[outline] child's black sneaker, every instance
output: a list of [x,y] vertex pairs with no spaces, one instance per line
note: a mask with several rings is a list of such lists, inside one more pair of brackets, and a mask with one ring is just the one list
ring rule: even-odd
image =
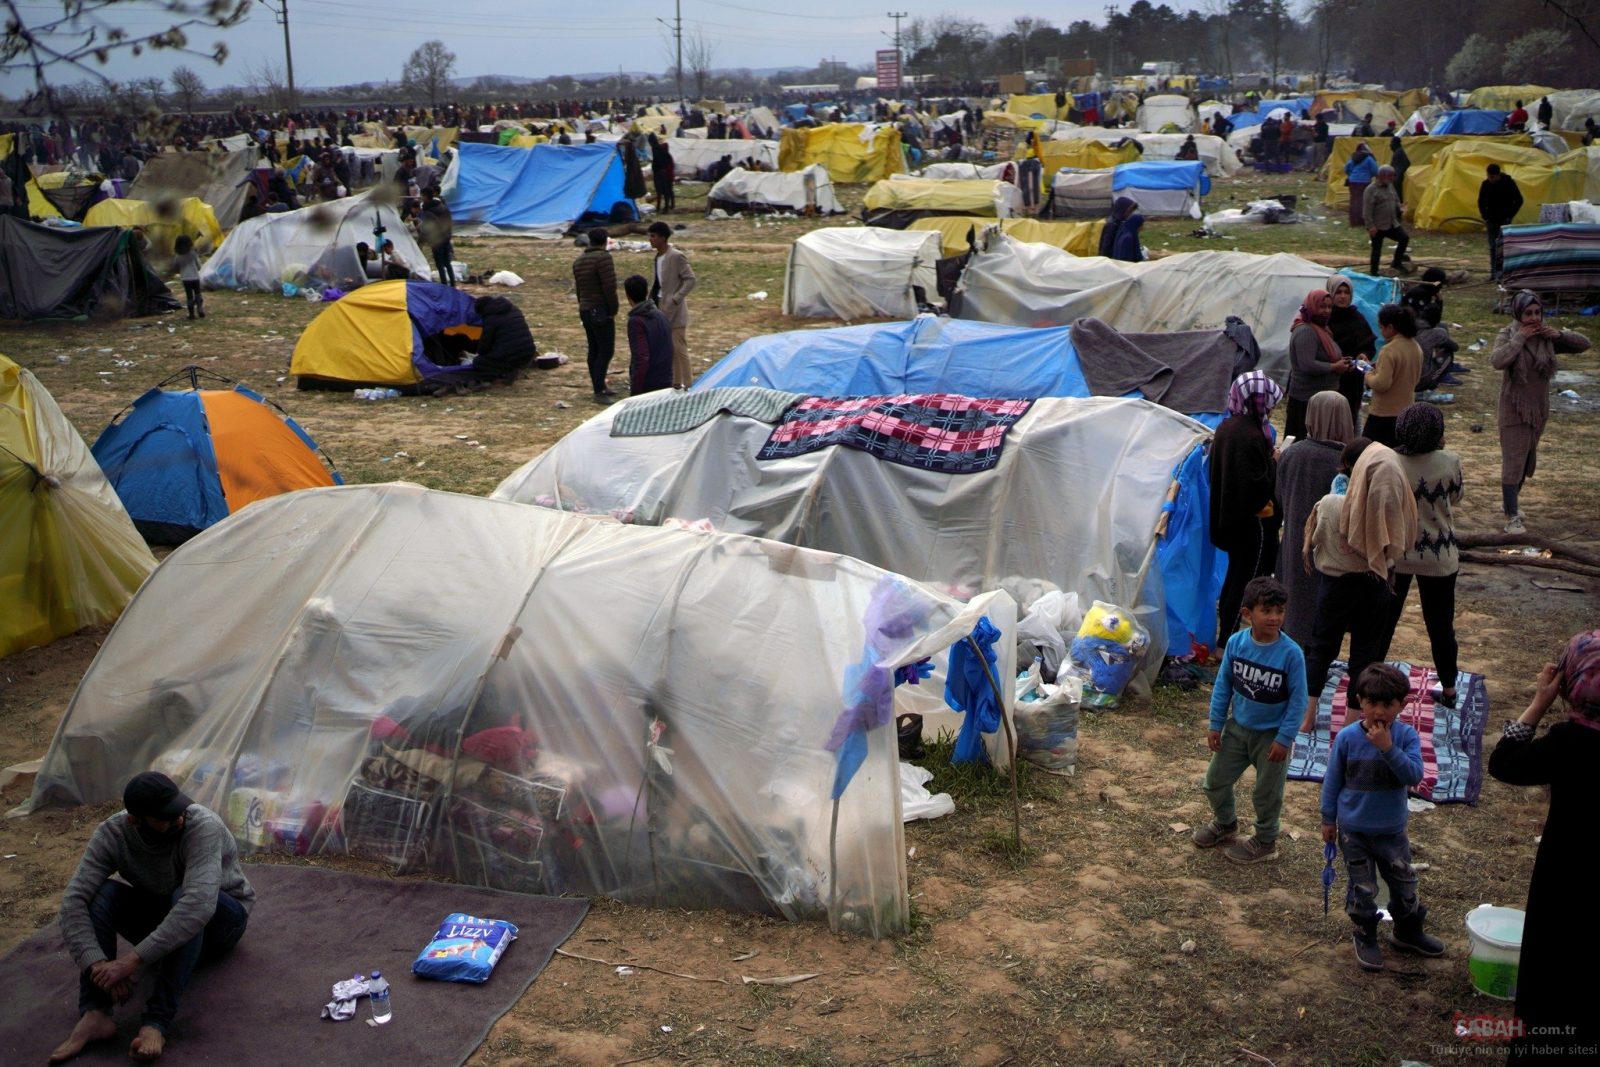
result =
[[1396,948],[1428,957],[1439,957],[1444,955],[1446,947],[1442,941],[1426,933],[1423,929],[1423,922],[1426,916],[1426,908],[1419,908],[1418,913],[1403,919],[1396,917],[1392,934],[1392,943]]

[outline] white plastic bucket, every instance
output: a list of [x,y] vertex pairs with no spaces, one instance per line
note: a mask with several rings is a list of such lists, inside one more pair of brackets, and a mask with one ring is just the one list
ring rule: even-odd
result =
[[1473,986],[1479,992],[1494,998],[1508,1001],[1515,1000],[1525,913],[1520,910],[1483,904],[1466,914],[1466,925],[1470,941],[1469,972]]

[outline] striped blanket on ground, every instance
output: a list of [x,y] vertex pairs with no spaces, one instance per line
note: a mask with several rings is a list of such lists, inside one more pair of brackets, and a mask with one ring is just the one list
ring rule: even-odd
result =
[[839,398],[810,396],[788,410],[757,455],[758,460],[786,459],[838,444],[861,450],[882,460],[924,470],[960,474],[990,470],[998,463],[1008,430],[1029,411],[1032,400],[973,398],[950,393]]
[[1506,289],[1527,288],[1539,291],[1579,291],[1600,290],[1600,224],[1560,223],[1506,227],[1503,232],[1504,272],[1503,283]]
[[[1461,671],[1457,680],[1458,697],[1456,710],[1437,705],[1429,695],[1438,682],[1438,675],[1432,668],[1391,660],[1392,664],[1410,679],[1410,692],[1400,717],[1419,732],[1424,770],[1423,780],[1410,791],[1412,795],[1437,803],[1477,803],[1484,773],[1482,743],[1490,708],[1483,676]],[[1344,661],[1336,661],[1318,703],[1314,733],[1297,735],[1287,776],[1293,780],[1322,781],[1326,775],[1332,740],[1350,720],[1347,704],[1348,670]]]

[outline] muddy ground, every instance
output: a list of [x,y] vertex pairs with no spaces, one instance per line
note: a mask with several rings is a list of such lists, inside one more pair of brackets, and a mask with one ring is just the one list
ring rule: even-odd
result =
[[[1481,903],[1521,905],[1545,806],[1541,793],[1487,782],[1478,807],[1444,807],[1413,817],[1411,831],[1432,928],[1450,947],[1437,962],[1401,956],[1380,976],[1356,971],[1339,902],[1323,916],[1315,785],[1290,782],[1279,858],[1247,869],[1195,849],[1172,825],[1204,822],[1205,693],[1158,689],[1152,698],[1085,721],[1077,777],[1023,774],[1023,854],[1008,849],[1009,810],[997,782],[938,772],[959,803],[956,815],[905,830],[914,924],[903,936],[878,942],[755,917],[649,909],[599,900],[567,949],[605,962],[558,957],[470,1060],[484,1066],[642,1062],[720,1064],[1379,1063],[1498,1062],[1499,1052],[1461,1043],[1451,1028],[1457,1012],[1507,1012],[1509,1007],[1474,994],[1467,979],[1464,912]],[[142,390],[191,362],[263,390],[290,410],[333,456],[348,481],[412,480],[436,488],[481,494],[593,412],[567,265],[576,253],[569,242],[461,240],[457,252],[477,272],[510,267],[528,280],[510,295],[527,313],[542,348],[572,355],[572,364],[483,395],[361,403],[345,395],[297,393],[285,377],[292,344],[317,308],[266,294],[209,294],[203,323],[176,317],[101,325],[69,323],[0,329],[0,349],[36,373],[88,439]],[[1458,618],[1463,668],[1484,674],[1494,705],[1489,744],[1526,703],[1537,668],[1576,630],[1597,625],[1597,581],[1516,566],[1467,564],[1461,573]],[[686,209],[675,217],[700,278],[691,337],[697,371],[753,333],[831,325],[783,318],[779,309],[787,244],[815,221],[706,221]],[[1590,353],[1563,364],[1582,402],[1556,401],[1537,476],[1523,496],[1530,529],[1595,549],[1598,359]],[[0,951],[54,921],[60,893],[95,823],[113,809],[46,812],[0,826]],[[0,767],[42,755],[105,631],[87,631],[0,661]],[[1468,479],[1461,529],[1498,528],[1495,380],[1484,352],[1463,352],[1474,370],[1447,411],[1448,447],[1462,453]],[[1257,231],[1226,242],[1193,238],[1194,222],[1152,222],[1145,239],[1155,254],[1215,247],[1291,251],[1332,265],[1361,261],[1366,239],[1335,218]],[[1466,346],[1498,329],[1479,236],[1417,235],[1416,260],[1471,270],[1471,283],[1449,292],[1447,317]],[[1303,177],[1222,180],[1208,207],[1289,191],[1320,200]],[[1392,654],[1426,663],[1428,649],[1414,596]],[[785,988],[745,984],[740,978],[813,973],[818,977]],[[618,273],[648,273],[649,254],[621,252]],[[23,797],[15,787],[0,798],[8,809]]]

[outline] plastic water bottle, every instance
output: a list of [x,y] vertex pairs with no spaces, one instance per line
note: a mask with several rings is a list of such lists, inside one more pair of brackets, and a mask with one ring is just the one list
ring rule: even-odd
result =
[[353,391],[354,398],[360,400],[370,400],[373,390],[365,388],[359,388]]
[[380,389],[380,399],[392,399],[397,398],[401,395],[398,390],[393,388]]
[[381,977],[381,972],[374,970],[368,984],[370,1008],[373,1022],[380,1025],[385,1024],[392,1018],[392,1012],[389,983]]

